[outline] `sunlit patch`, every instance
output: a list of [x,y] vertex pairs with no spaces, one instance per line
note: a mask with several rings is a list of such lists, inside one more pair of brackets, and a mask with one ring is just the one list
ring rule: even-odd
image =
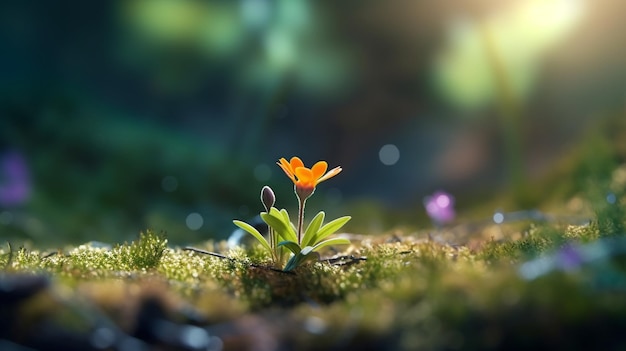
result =
[[[448,46],[437,58],[434,71],[437,83],[442,93],[454,104],[463,108],[477,108],[495,99],[499,93],[498,79],[506,79],[512,94],[522,99],[529,95],[538,76],[542,56],[548,49],[556,44],[574,29],[582,17],[584,8],[582,0],[550,0],[548,1],[525,1],[491,17],[479,22],[466,18],[458,18],[448,23]],[[492,48],[504,72],[499,72],[487,53]],[[506,77],[494,77],[500,73],[504,73]]]
[[379,158],[381,162],[385,165],[389,166],[394,165],[399,161],[400,157],[400,152],[398,148],[393,144],[387,144],[382,146],[379,152]]
[[186,218],[186,222],[185,220],[187,227],[191,230],[198,230],[202,227],[204,223],[204,219],[203,218],[199,213],[195,212],[192,213],[190,213]]

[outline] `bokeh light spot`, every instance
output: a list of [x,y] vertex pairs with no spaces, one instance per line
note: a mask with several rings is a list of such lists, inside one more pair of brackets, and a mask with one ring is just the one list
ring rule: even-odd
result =
[[274,66],[282,68],[291,66],[294,62],[297,56],[295,44],[293,38],[287,33],[276,30],[270,32],[266,38],[265,47],[269,60]]
[[91,343],[94,348],[99,349],[103,349],[110,348],[114,344],[116,337],[114,331],[109,328],[105,327],[100,327],[95,330],[91,336]]
[[606,201],[610,204],[615,204],[617,200],[616,195],[613,193],[609,193],[606,197]]
[[327,329],[327,323],[322,319],[318,317],[312,316],[310,316],[305,320],[304,327],[309,333],[319,335],[324,333]]
[[206,349],[210,341],[210,337],[208,333],[202,328],[190,325],[181,328],[181,333],[180,338],[183,344],[188,346],[193,349],[201,350],[202,349]]
[[194,230],[194,231],[199,229],[203,226],[204,222],[203,218],[199,213],[193,212],[188,215],[186,219],[186,224],[189,229]]
[[385,144],[379,151],[379,158],[381,162],[385,165],[390,166],[395,164],[399,161],[400,155],[400,151],[395,145],[391,144]]
[[493,216],[493,220],[496,224],[500,224],[503,223],[504,219],[504,217],[503,213],[499,212],[496,212]]

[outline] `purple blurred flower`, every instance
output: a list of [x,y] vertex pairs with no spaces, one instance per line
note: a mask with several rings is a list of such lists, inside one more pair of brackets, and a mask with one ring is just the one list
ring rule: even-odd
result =
[[30,175],[25,158],[19,152],[8,152],[0,156],[0,206],[7,207],[20,205],[24,203],[30,198],[31,188]]
[[454,197],[447,193],[440,191],[436,191],[433,195],[425,197],[424,201],[424,205],[426,209],[428,215],[435,223],[440,224],[444,224],[454,220],[455,216],[454,203]]
[[556,253],[556,265],[561,269],[565,271],[571,271],[579,268],[582,264],[584,260],[581,251],[576,247],[570,244],[566,244]]

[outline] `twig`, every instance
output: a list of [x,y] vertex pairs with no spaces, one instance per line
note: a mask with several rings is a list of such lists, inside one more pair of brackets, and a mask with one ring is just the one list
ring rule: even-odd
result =
[[219,258],[223,259],[227,259],[232,261],[236,261],[236,259],[217,253],[211,252],[204,250],[191,247],[184,247],[183,250],[190,251],[203,254],[208,255]]
[[52,251],[54,252],[51,252],[41,257],[41,259],[44,259],[49,258],[53,256],[58,254],[60,252],[56,251]]
[[[237,259],[230,257],[217,253],[204,250],[191,247],[184,247],[183,250],[190,251],[211,256],[217,258],[230,260],[232,262],[236,262]],[[290,271],[285,271],[269,266],[252,263],[248,263],[250,267],[259,268],[270,270],[275,272],[284,274],[295,275],[295,273]]]
[[358,262],[367,260],[367,257],[359,257],[352,255],[344,255],[346,256],[341,256],[333,258],[321,260],[321,261],[326,262],[333,265],[341,266],[358,263]]

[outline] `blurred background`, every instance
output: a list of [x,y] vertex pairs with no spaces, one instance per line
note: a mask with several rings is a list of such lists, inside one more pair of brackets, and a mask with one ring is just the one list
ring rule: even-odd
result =
[[[441,189],[455,197],[459,215],[501,191],[514,194],[516,209],[536,207],[538,201],[524,197],[525,191],[575,150],[588,131],[606,119],[625,120],[626,88],[625,2],[619,0],[465,1],[158,0],[92,1],[6,1],[0,8],[0,236],[44,243],[120,242],[147,228],[165,232],[174,244],[226,238],[233,231],[232,218],[248,220],[262,210],[258,195],[263,184],[272,186],[278,196],[277,206],[296,211],[292,185],[275,163],[281,157],[300,156],[308,166],[321,159],[344,168],[342,174],[321,185],[309,202],[309,211],[326,210],[329,216],[353,215],[348,231],[370,233],[387,230],[394,225],[431,226],[424,209],[424,198]],[[402,219],[384,220],[402,213]]]

